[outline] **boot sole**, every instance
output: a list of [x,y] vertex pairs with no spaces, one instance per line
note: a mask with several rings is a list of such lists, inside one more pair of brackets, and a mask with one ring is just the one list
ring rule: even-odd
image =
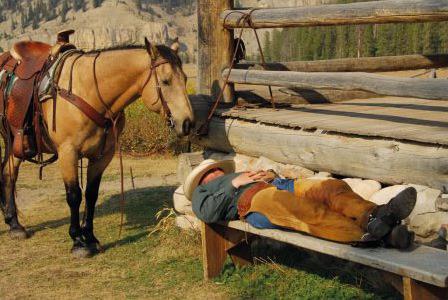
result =
[[415,206],[417,198],[417,193],[416,189],[412,187],[408,187],[402,191],[389,201],[387,205],[389,208],[390,213],[391,213],[400,220],[407,218],[412,212]]
[[406,226],[402,225],[399,225],[393,229],[391,233],[386,239],[386,243],[390,246],[394,248],[401,249],[406,249],[410,247],[413,243],[415,238],[415,236],[414,232],[408,230]]

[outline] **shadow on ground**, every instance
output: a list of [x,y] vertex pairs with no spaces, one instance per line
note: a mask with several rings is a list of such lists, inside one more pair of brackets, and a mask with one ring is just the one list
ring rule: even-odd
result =
[[[362,289],[366,292],[374,294],[380,298],[385,299],[402,299],[400,293],[393,288],[386,280],[380,271],[330,256],[298,248],[294,246],[266,238],[258,238],[251,243],[251,251],[255,258],[255,263],[262,264],[268,263],[272,264],[274,269],[280,269],[285,266],[289,268],[302,271],[330,280],[336,280],[342,283]],[[236,269],[229,260],[219,280],[225,281],[225,277],[232,274],[246,271]],[[296,278],[289,278],[285,272],[285,280],[290,280],[293,288]],[[257,284],[255,279],[252,284]],[[301,284],[298,279],[297,283]],[[241,273],[240,276],[245,276]]]
[[[124,218],[123,229],[143,229],[156,224],[156,213],[160,210],[167,207],[169,208],[173,207],[172,202],[172,195],[176,187],[172,186],[163,186],[159,187],[150,187],[125,191]],[[121,194],[116,194],[108,197],[96,207],[95,215],[96,219],[110,215],[119,215],[121,210],[120,200]],[[68,228],[70,221],[70,216],[68,215],[62,218],[47,221],[26,228],[33,234],[48,229],[55,229],[65,225]],[[130,235],[123,231],[122,237],[108,244],[104,245],[106,249],[137,241],[144,237],[148,234],[147,230],[143,230],[136,234]],[[1,231],[0,235],[8,233],[6,231]],[[81,211],[84,204],[81,205]]]

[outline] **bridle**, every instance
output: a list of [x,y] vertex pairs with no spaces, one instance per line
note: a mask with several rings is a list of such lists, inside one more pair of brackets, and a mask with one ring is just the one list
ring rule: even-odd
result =
[[166,100],[163,95],[158,76],[156,71],[157,67],[161,66],[161,65],[169,63],[169,61],[165,59],[158,60],[151,57],[150,71],[148,76],[143,85],[142,90],[143,91],[153,76],[154,76],[156,85],[157,99],[150,105],[155,105],[160,99],[162,107],[164,116],[167,123],[170,128],[174,128],[175,126],[171,111]]

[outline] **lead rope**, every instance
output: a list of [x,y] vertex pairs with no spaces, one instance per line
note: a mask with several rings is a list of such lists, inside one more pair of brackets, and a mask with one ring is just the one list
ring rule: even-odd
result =
[[[115,153],[118,147],[119,160],[120,170],[120,212],[121,214],[120,218],[120,222],[119,233],[118,238],[121,238],[122,231],[124,219],[124,205],[125,201],[124,188],[124,173],[122,153],[121,149],[121,145],[118,133],[116,128],[118,121],[121,117],[121,113],[114,117],[114,115],[110,108],[107,105],[101,95],[97,78],[96,73],[96,64],[97,60],[101,53],[102,52],[98,52],[94,57],[93,66],[93,74],[96,91],[98,97],[105,109],[109,117],[112,122],[112,131],[114,136],[115,146]],[[105,134],[108,134],[108,129],[106,129]],[[107,136],[104,138],[107,139]]]
[[[240,31],[238,35],[237,41],[229,70],[225,77],[223,87],[222,87],[218,96],[214,103],[209,112],[206,120],[204,124],[200,127],[196,133],[196,135],[201,136],[206,136],[209,131],[209,126],[212,118],[218,106],[224,95],[225,88],[229,85],[229,80],[231,72],[235,68],[236,59],[242,39],[241,39],[245,28],[243,26]],[[259,9],[252,9],[247,13],[240,11],[233,11],[227,14],[224,19],[224,24],[229,16],[234,13],[238,13],[242,15],[237,22],[239,25],[241,22],[246,23],[249,27],[253,29],[257,42],[262,62],[262,66],[266,71],[267,66],[259,37],[255,27],[252,21],[252,15],[254,11]],[[268,85],[271,103],[272,108],[275,109],[275,101],[273,95],[272,89],[270,85]]]

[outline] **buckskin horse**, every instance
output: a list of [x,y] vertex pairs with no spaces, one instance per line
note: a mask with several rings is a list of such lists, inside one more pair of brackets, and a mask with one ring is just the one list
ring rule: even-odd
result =
[[[182,65],[177,53],[179,43],[174,43],[171,47],[160,45],[154,46],[145,38],[145,48],[114,49],[88,53],[78,51],[69,47],[65,53],[59,53],[62,47],[56,48],[58,57],[65,56],[59,62],[49,82],[51,92],[43,99],[39,93],[39,101],[33,100],[27,113],[28,119],[31,110],[42,127],[36,126],[36,140],[41,152],[53,153],[57,156],[66,192],[66,199],[70,209],[70,221],[69,234],[73,241],[72,254],[77,257],[88,257],[100,250],[100,244],[94,233],[93,220],[102,174],[113,158],[117,141],[125,125],[124,109],[140,97],[150,110],[164,115],[179,136],[187,136],[194,125],[194,116],[186,90],[186,76],[182,69]],[[15,202],[15,184],[21,162],[36,155],[36,150],[27,155],[24,149],[33,149],[29,145],[33,142],[26,139],[26,127],[14,130],[13,121],[8,121],[16,103],[14,97],[15,86],[9,88],[10,95],[8,99],[8,86],[15,85],[10,82],[1,89],[4,98],[2,110],[2,134],[7,145],[2,165],[2,190],[1,205],[11,238],[20,239],[28,238],[29,234],[19,222]],[[53,47],[37,42],[25,42],[16,45],[9,58],[15,63],[5,75],[14,75],[26,80],[25,72],[20,73],[20,66],[27,63],[33,67],[32,60],[45,54],[50,57]],[[86,157],[88,161],[85,197],[85,220],[80,224],[80,205],[82,201],[82,193],[78,180],[78,160]],[[36,82],[45,82],[44,74],[38,70],[27,71],[29,77],[33,72],[34,88],[33,96],[37,96]],[[60,45],[67,47],[68,38],[61,35]],[[0,71],[7,69],[8,63],[0,60]],[[39,48],[36,53],[29,53],[35,46]],[[43,66],[49,63],[46,57]],[[47,77],[49,68],[45,68]],[[42,85],[37,89],[42,92]]]

